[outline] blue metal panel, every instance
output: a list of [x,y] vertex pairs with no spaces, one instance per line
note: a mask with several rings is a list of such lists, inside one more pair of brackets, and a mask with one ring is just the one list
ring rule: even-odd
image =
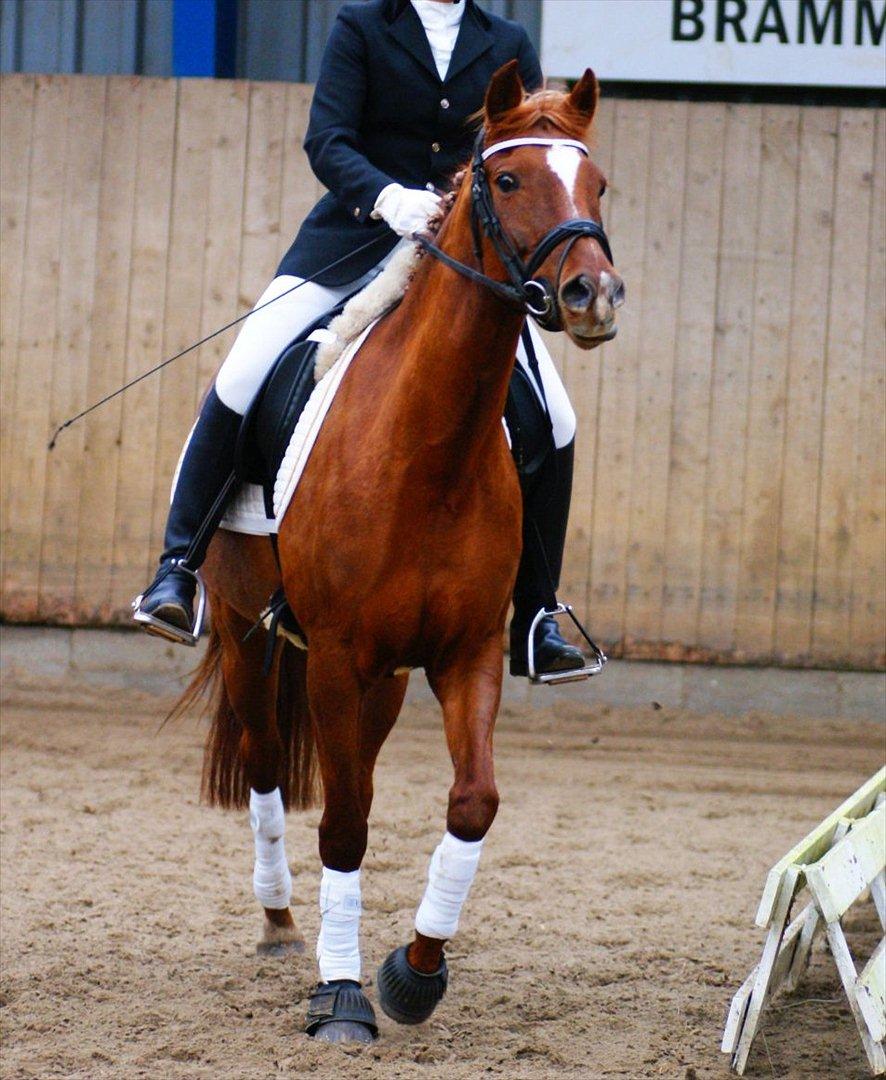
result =
[[[81,72],[91,74],[172,74],[172,0],[0,0],[0,71],[26,71],[50,73]],[[227,0],[233,6],[237,0]]]
[[13,72],[18,70],[19,42],[19,35],[21,23],[21,0],[0,0],[0,72]]
[[173,71],[176,76],[215,76],[216,52],[216,0],[176,0],[173,11]]
[[237,11],[236,0],[175,0],[173,8],[173,71],[176,76],[209,76],[230,77],[234,76],[237,33]]
[[140,4],[132,1],[121,3],[114,0],[84,0],[82,7],[81,38],[82,44],[80,70],[92,74],[136,73],[140,22]]
[[172,48],[173,0],[149,0],[144,9],[144,30],[142,43],[140,73],[151,76],[169,76],[172,72]]
[[63,72],[61,41],[62,23],[62,7],[56,4],[29,4],[25,3],[20,10],[18,70],[36,72]]
[[311,0],[303,0],[299,3],[276,3],[265,0],[240,0],[239,13],[237,75],[244,78],[268,80],[304,81],[306,28],[313,8]]

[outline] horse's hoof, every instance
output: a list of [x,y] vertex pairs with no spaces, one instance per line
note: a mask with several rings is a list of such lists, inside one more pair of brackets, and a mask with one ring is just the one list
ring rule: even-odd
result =
[[292,925],[284,926],[277,926],[266,918],[264,924],[262,937],[256,946],[256,954],[260,956],[283,957],[290,955],[303,953],[305,949],[305,942],[296,926]]
[[318,984],[311,996],[307,1013],[306,1033],[314,1038],[331,1043],[349,1043],[368,1044],[379,1035],[373,1007],[363,992],[359,982],[343,979]]
[[351,1021],[334,1021],[325,1024],[318,1029],[313,1037],[318,1041],[336,1044],[362,1044],[367,1045],[373,1042],[375,1037],[369,1027],[363,1023]]
[[401,1024],[419,1024],[428,1019],[446,992],[448,981],[448,970],[445,957],[441,958],[441,964],[437,971],[431,974],[424,974],[414,969],[408,962],[406,945],[390,953],[379,969],[377,975],[377,986],[381,1008],[390,1018]]
[[305,942],[300,939],[299,940],[271,942],[262,940],[256,944],[256,955],[267,957],[276,957],[280,958],[296,954],[303,954],[305,950]]

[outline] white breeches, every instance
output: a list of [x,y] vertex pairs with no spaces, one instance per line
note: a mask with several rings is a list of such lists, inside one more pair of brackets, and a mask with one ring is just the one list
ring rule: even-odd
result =
[[[345,285],[329,287],[310,282],[252,315],[245,321],[231,350],[216,378],[216,392],[224,404],[240,414],[244,413],[274,361],[298,334],[328,310],[374,278],[394,255],[395,249],[362,277]],[[565,389],[541,336],[533,322],[528,320],[546,396],[552,419],[555,445],[560,448],[568,444],[575,436],[576,419]],[[266,303],[299,283],[300,278],[284,275],[275,278],[261,296],[256,307]],[[517,359],[529,373],[525,350],[521,340],[517,352]]]

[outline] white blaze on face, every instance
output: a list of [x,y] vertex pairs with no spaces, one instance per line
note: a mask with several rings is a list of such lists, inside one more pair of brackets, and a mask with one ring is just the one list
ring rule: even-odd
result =
[[572,213],[577,216],[577,211],[574,196],[577,174],[582,155],[578,148],[564,145],[556,145],[548,149],[546,157],[549,166],[565,187]]

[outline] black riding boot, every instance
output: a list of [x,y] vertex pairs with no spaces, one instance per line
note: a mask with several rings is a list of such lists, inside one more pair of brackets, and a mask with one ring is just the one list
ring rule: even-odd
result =
[[[188,639],[195,629],[194,600],[197,585],[196,572],[204,560],[209,543],[222,517],[234,487],[233,476],[236,441],[242,417],[222,403],[213,387],[207,395],[183,457],[166,526],[165,547],[155,580],[134,603],[134,616],[147,631],[183,643],[193,643]],[[139,619],[139,614],[152,616],[155,625]]]
[[[550,453],[529,488],[523,492],[524,506],[523,550],[514,591],[514,613],[510,630],[510,674],[517,676],[528,676],[528,638],[530,625],[540,609],[550,604],[552,591],[558,588],[562,565],[571,495],[574,457],[574,441],[563,448]],[[564,640],[553,616],[541,620],[534,633],[534,661],[536,674],[573,670],[584,666],[586,661],[581,651]],[[535,529],[537,524],[549,576],[541,561]]]

